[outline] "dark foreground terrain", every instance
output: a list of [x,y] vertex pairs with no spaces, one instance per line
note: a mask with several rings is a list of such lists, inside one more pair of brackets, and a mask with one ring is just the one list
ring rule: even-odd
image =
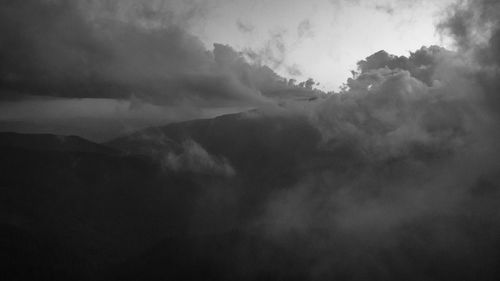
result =
[[[442,168],[437,175],[428,171],[432,167],[446,167],[451,152],[416,146],[403,155],[368,162],[355,144],[324,142],[319,131],[304,118],[288,116],[254,116],[250,113],[223,116],[213,119],[184,122],[146,130],[102,144],[97,144],[78,137],[0,133],[0,253],[2,260],[1,280],[500,280],[500,219],[498,208],[500,201],[499,174],[491,172],[480,173],[456,192]],[[413,199],[423,208],[413,208]]]

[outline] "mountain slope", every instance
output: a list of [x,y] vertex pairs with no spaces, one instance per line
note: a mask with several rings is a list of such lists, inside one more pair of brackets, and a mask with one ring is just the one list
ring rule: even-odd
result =
[[0,132],[0,147],[9,148],[22,148],[32,150],[49,150],[54,151],[77,152],[86,152],[108,154],[118,153],[119,152],[110,148],[87,140],[77,136],[65,136],[46,134],[25,134],[6,132]]
[[500,178],[496,172],[485,173],[457,189],[451,154],[417,157],[405,152],[401,157],[377,160],[365,156],[356,143],[325,143],[320,132],[306,117],[297,115],[268,115],[256,112],[248,112],[151,128],[99,145],[76,137],[62,143],[60,136],[11,135],[0,141],[0,185],[1,251],[8,262],[2,279],[11,280],[342,280],[497,280],[500,274],[494,265],[500,261],[500,228],[498,210]]

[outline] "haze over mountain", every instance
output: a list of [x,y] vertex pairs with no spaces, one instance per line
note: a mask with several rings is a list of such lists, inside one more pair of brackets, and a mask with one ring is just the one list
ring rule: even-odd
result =
[[[340,91],[326,93],[318,89],[314,78],[299,82],[280,76],[255,53],[216,43],[211,51],[185,28],[188,13],[198,14],[201,3],[179,4],[168,1],[141,1],[136,7],[125,1],[7,1],[0,6],[0,124],[3,130],[0,134],[0,216],[2,280],[498,280],[500,276],[500,115],[500,3],[487,0],[471,0],[452,3],[442,15],[436,31],[454,42],[453,50],[438,46],[424,46],[403,57],[382,50],[363,58]],[[248,24],[240,22],[241,29],[251,30]]]

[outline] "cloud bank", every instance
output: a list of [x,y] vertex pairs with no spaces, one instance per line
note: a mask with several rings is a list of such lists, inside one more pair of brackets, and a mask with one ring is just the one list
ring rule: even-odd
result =
[[297,183],[272,195],[267,205],[267,212],[255,223],[272,239],[290,247],[298,247],[306,260],[314,264],[306,270],[310,280],[363,280],[367,278],[385,280],[400,280],[410,276],[416,280],[450,280],[456,278],[471,280],[476,276],[492,281],[497,273],[489,262],[498,261],[496,251],[490,248],[498,243],[496,236],[500,214],[497,207],[500,189],[499,166],[500,148],[500,127],[498,95],[500,76],[496,38],[500,27],[498,17],[499,5],[494,1],[466,1],[450,8],[450,13],[439,26],[441,31],[454,36],[458,51],[450,51],[435,46],[423,47],[407,56],[396,56],[380,51],[359,62],[357,70],[341,92],[299,110],[299,114],[305,114],[322,135],[317,146],[332,161],[325,165],[320,159],[314,168],[303,173]]
[[[131,100],[146,107],[165,107],[164,112],[147,120],[144,124],[158,124],[159,120],[177,121],[204,116],[199,111],[197,115],[193,109],[228,108],[249,108],[273,103],[277,96],[282,97],[284,91],[295,90],[295,95],[310,97],[316,94],[309,89],[291,84],[258,61],[223,44],[214,44],[212,50],[208,50],[199,39],[185,31],[191,20],[202,16],[209,7],[207,3],[196,1],[55,1],[29,0],[25,1],[6,1],[0,10],[0,31],[1,35],[0,52],[0,99],[25,110],[29,107],[29,103],[38,102],[43,108],[55,102],[42,102],[35,96],[59,97],[80,108],[88,106],[88,102],[79,99],[94,99],[97,108],[109,107],[107,111],[115,111],[109,100],[114,99],[118,105]],[[16,117],[11,109],[9,116],[0,114],[0,119],[5,122],[29,122],[21,111]],[[54,105],[53,111],[62,113],[61,118],[71,119],[73,114],[63,115],[72,108]],[[94,131],[82,134],[99,140],[110,136],[95,136]],[[136,116],[141,107],[134,107],[135,111],[120,115]],[[47,126],[60,127],[60,125],[46,120]],[[91,109],[86,116],[78,117],[93,118]],[[143,112],[143,120],[152,114]],[[171,111],[174,106],[180,110]]]
[[182,143],[182,151],[178,154],[174,152],[168,152],[164,157],[163,163],[166,168],[174,170],[174,171],[189,172],[212,175],[217,175],[230,177],[235,175],[235,170],[229,163],[227,159],[211,155],[201,146],[193,140],[187,140]]

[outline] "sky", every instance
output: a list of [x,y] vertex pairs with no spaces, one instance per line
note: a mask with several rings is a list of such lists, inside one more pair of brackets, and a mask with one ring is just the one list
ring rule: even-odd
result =
[[[355,70],[357,61],[379,50],[385,50],[394,55],[406,55],[411,51],[423,46],[438,45],[451,48],[450,42],[436,31],[435,27],[446,7],[457,0],[432,1],[426,0],[413,1],[403,0],[334,0],[292,1],[278,0],[268,1],[258,0],[246,1],[242,0],[184,1],[149,0],[144,1],[121,1],[124,6],[136,6],[142,3],[155,12],[162,11],[158,17],[151,17],[142,24],[152,27],[164,24],[163,17],[171,17],[174,23],[181,26],[200,39],[207,49],[211,49],[214,43],[226,44],[241,52],[253,52],[259,54],[259,61],[270,67],[282,76],[302,80],[312,78],[321,83],[318,88],[325,91],[337,90],[349,76],[351,70]],[[123,12],[122,19],[128,18]]]
[[411,1],[393,0],[373,1],[361,0],[357,1],[327,0],[303,1],[298,0],[290,1],[258,1],[220,1],[210,7],[204,15],[190,23],[190,30],[202,40],[208,48],[213,43],[227,44],[240,51],[248,49],[264,53],[263,61],[283,76],[303,80],[311,77],[320,83],[320,89],[328,91],[337,90],[348,78],[351,70],[356,70],[356,61],[382,49],[394,55],[406,55],[422,46],[437,45],[451,47],[449,42],[434,29],[444,9],[455,0],[435,1]]
[[408,57],[423,46],[439,45],[451,50],[457,47],[453,37],[437,28],[453,1],[361,0],[272,1],[181,0],[80,0],[72,1],[50,0],[29,0],[24,2],[6,1],[1,10],[0,79],[0,130],[76,134],[100,141],[144,127],[247,110],[252,108],[273,106],[287,100],[309,100],[346,86],[353,70],[358,71],[358,62],[381,50],[393,55]]

